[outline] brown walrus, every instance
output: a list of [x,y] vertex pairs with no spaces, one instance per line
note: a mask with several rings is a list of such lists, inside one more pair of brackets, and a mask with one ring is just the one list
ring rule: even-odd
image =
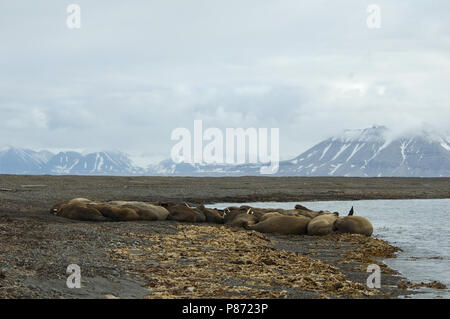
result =
[[304,206],[299,204],[297,204],[296,206],[295,204],[295,209],[298,210],[309,211],[313,211]]
[[368,236],[371,236],[373,232],[373,227],[371,223],[367,218],[360,216],[354,216],[354,211],[353,205],[348,215],[342,218],[338,218],[333,225],[333,230],[339,233],[347,233],[360,234]]
[[334,223],[338,217],[338,214],[324,214],[316,217],[312,219],[309,223],[307,227],[307,234],[310,235],[325,235],[329,234],[333,232],[333,227]]
[[253,225],[246,225],[245,228],[265,233],[291,234],[306,234],[307,230],[307,226],[311,219],[307,217],[301,216],[273,216],[263,221]]
[[204,214],[206,218],[206,222],[213,223],[223,224],[224,223],[224,219],[221,215],[218,210],[214,209],[207,208],[203,205],[201,205],[196,208],[198,209]]
[[280,214],[288,216],[303,216],[311,218],[317,217],[318,215],[322,214],[322,212],[318,212],[307,209],[306,210],[300,209],[293,209],[271,208],[252,208],[249,206],[241,206],[241,208],[251,208],[251,210],[254,214],[260,218],[265,214],[268,213],[277,212]]
[[51,208],[50,212],[53,214],[57,215],[56,213],[58,212],[63,205],[73,204],[78,203],[87,203],[92,202],[91,200],[84,198],[75,198],[68,201],[60,202],[56,204]]
[[248,213],[253,215],[257,217],[259,221],[261,221],[267,219],[267,217],[272,215],[266,215],[276,213],[280,215],[288,216],[291,215],[295,215],[293,214],[297,212],[294,210],[287,210],[279,208],[255,208],[248,206],[241,206],[240,209],[245,209]]
[[[57,204],[52,207],[52,213],[56,215],[68,218],[81,220],[104,221],[123,221],[146,220],[155,220],[162,219],[164,207],[159,208],[155,207],[153,211],[148,210],[149,206],[135,204],[140,202],[113,202],[105,203],[92,201],[84,198],[76,198],[67,202]],[[154,211],[160,211],[159,215]],[[168,215],[167,210],[165,215]]]
[[264,214],[259,218],[259,222],[261,222],[269,218],[276,216],[285,216],[283,215],[278,212],[269,212]]
[[246,225],[252,225],[258,222],[258,218],[255,215],[251,214],[251,210],[249,209],[246,211],[243,209],[238,208],[233,210],[226,209],[224,215],[224,223],[230,225],[230,226],[243,227]]
[[195,207],[191,207],[186,204],[187,206],[188,207],[193,210],[193,211],[196,215],[196,222],[206,222],[206,216],[203,212],[203,211]]
[[295,215],[300,216],[300,215],[303,216],[311,218],[314,218],[325,213],[329,213],[331,212],[321,211],[314,211],[302,205],[298,204],[296,205],[295,206],[295,211],[296,211]]
[[317,217],[318,216],[322,215],[324,213],[313,211],[303,211],[299,210],[293,214],[296,216],[302,216],[307,217],[313,219]]
[[252,207],[247,205],[243,205],[238,208],[245,211],[248,211],[250,208],[253,212],[266,213],[276,211],[276,209],[270,208],[266,208]]
[[373,232],[373,227],[371,223],[367,218],[360,216],[347,216],[340,218],[336,219],[333,226],[333,230],[339,233],[347,233],[360,234],[368,236],[371,236]]
[[51,208],[51,213],[57,216],[78,220],[85,221],[109,221],[110,219],[102,215],[102,213],[95,208],[87,206],[86,202],[70,201],[65,203],[59,203],[55,205]]
[[182,222],[193,222],[205,221],[206,218],[201,216],[198,211],[195,211],[189,207],[185,204],[164,203],[160,204],[169,211],[169,214],[167,218],[169,220],[174,220]]
[[145,202],[133,201],[111,201],[106,204],[134,209],[142,220],[164,220],[168,218],[169,212],[165,207],[160,206]]
[[103,203],[91,203],[86,206],[97,209],[102,215],[111,219],[115,221],[133,221],[141,219],[139,215],[135,209],[123,206],[119,206],[111,205]]

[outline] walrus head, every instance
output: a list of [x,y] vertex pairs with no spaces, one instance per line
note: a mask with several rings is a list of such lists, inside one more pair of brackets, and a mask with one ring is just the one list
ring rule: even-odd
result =
[[56,204],[50,209],[50,213],[54,215],[58,215],[58,214],[61,209],[65,204],[66,203],[59,203],[57,204]]
[[230,211],[230,209],[229,208],[225,208],[224,210],[223,217],[225,217]]
[[312,211],[306,207],[302,205],[297,204],[296,206],[295,204],[295,209],[303,210],[308,211]]
[[166,208],[168,208],[170,204],[167,202],[159,202],[159,206]]

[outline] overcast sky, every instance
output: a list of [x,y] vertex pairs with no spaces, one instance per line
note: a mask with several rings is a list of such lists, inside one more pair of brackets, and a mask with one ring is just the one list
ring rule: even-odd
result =
[[[0,2],[0,145],[57,150],[121,150],[143,160],[154,161],[170,157],[170,149],[176,143],[170,140],[171,131],[178,127],[193,128],[193,119],[203,120],[205,127],[280,127],[280,152],[282,159],[294,157],[319,141],[346,129],[363,128],[376,124],[399,128],[408,128],[426,124],[446,131],[450,126],[450,1],[397,0],[369,1],[234,0],[82,1],[29,1],[15,0]],[[67,6],[73,2],[81,6],[81,28],[71,30],[66,26]],[[374,3],[381,8],[381,29],[367,28],[367,6]]]

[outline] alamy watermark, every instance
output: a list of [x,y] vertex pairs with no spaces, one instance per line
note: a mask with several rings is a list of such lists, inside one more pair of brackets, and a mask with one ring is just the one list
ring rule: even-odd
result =
[[79,5],[77,4],[70,4],[69,6],[68,4],[66,11],[69,15],[66,20],[66,24],[69,29],[80,29],[81,27],[81,9]]
[[[270,163],[270,165],[260,167],[260,174],[274,174],[278,172],[279,164],[279,128],[249,128],[245,129],[241,128],[226,128],[225,132],[218,128],[208,128],[203,131],[203,124],[202,120],[194,120],[193,135],[188,128],[177,128],[172,131],[171,136],[172,140],[180,141],[172,147],[171,154],[172,161],[176,163],[205,164],[225,164],[264,163]],[[269,134],[270,136],[270,153],[269,150]],[[245,160],[248,154],[248,161]]]
[[367,13],[369,13],[369,14],[366,21],[367,27],[370,29],[377,29],[381,28],[381,10],[378,4],[370,4],[367,8]]
[[[66,20],[66,24],[69,29],[81,29],[81,9],[80,5],[76,4],[69,4],[66,9],[66,12],[69,14]],[[381,9],[379,5],[375,4],[371,4],[367,6],[366,12],[369,14],[366,21],[366,24],[369,29],[377,29],[381,28]]]
[[71,264],[66,268],[66,273],[71,275],[67,278],[66,283],[67,287],[72,289],[75,288],[81,288],[81,267],[76,264]]
[[366,283],[368,288],[373,289],[373,288],[380,289],[381,287],[381,270],[379,266],[375,264],[370,264],[367,268],[367,272],[371,273],[367,279]]

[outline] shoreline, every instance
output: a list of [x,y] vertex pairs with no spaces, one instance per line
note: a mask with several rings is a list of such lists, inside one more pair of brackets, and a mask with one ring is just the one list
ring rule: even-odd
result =
[[287,202],[320,201],[395,199],[439,199],[450,198],[450,178],[382,178],[324,177],[143,177],[55,176],[0,175],[0,204],[21,206],[27,205],[37,209],[50,206],[56,202],[81,197],[102,201],[119,200],[188,202],[195,204],[211,204],[223,202]]
[[[450,179],[397,179],[325,178],[189,178],[38,176],[0,176],[0,190],[0,205],[0,298],[184,298],[394,298],[415,293],[398,287],[407,279],[397,275],[377,258],[393,257],[396,247],[375,238],[366,239],[355,236],[336,235],[320,237],[263,235],[255,232],[212,224],[192,224],[169,221],[151,222],[81,222],[50,215],[49,208],[57,202],[77,197],[86,197],[93,200],[131,200],[146,201],[161,200],[197,203],[291,201],[301,203],[303,198],[322,200],[346,200],[350,197],[370,198],[374,196],[402,199],[405,194],[423,199],[439,197],[450,198]],[[382,290],[379,294],[365,288],[367,262],[379,264],[382,269]],[[84,289],[76,290],[65,287],[67,266],[73,263],[80,264]],[[309,270],[301,265],[311,265],[313,272],[308,274]],[[203,286],[195,286],[204,279]]]
[[[12,212],[0,215],[0,252],[1,259],[0,298],[156,298],[241,298],[245,299],[264,298],[322,299],[335,298],[394,298],[415,293],[398,287],[405,279],[385,265],[379,258],[395,257],[397,248],[382,240],[359,235],[337,234],[325,236],[270,235],[222,225],[202,223],[193,224],[170,221],[144,222],[81,222],[53,216],[49,218],[18,218]],[[382,286],[380,290],[366,288],[367,263],[377,263],[382,271]],[[82,275],[82,289],[70,289],[66,287],[66,267],[70,264],[80,265]]]

